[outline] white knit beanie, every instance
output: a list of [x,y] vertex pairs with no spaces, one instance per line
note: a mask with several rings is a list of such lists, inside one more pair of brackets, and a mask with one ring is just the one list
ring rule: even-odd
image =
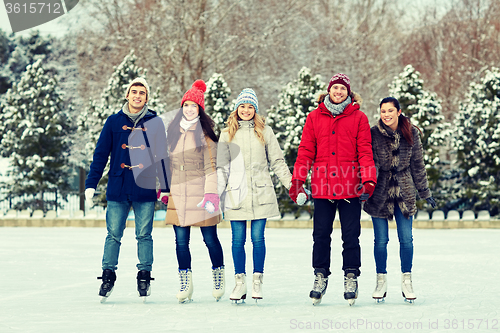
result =
[[150,89],[148,84],[145,79],[141,77],[138,77],[136,78],[130,82],[127,88],[125,95],[125,99],[127,98],[131,88],[134,83],[139,83],[143,85],[146,88],[147,98],[146,102],[148,102],[150,97]]

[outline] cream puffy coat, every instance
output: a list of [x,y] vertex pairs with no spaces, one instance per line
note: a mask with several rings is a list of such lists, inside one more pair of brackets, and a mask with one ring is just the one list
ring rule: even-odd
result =
[[196,124],[185,131],[180,127],[181,135],[175,148],[170,154],[170,169],[171,173],[170,186],[170,195],[167,208],[166,223],[181,226],[209,226],[218,224],[221,220],[220,210],[212,214],[208,213],[203,207],[197,207],[207,193],[217,193],[216,152],[217,146],[210,138],[205,137],[205,143],[200,151],[196,151],[196,144],[194,135]]
[[289,190],[291,183],[291,174],[285,162],[283,154],[276,138],[271,128],[266,125],[264,131],[265,145],[260,142],[254,132],[254,120],[249,121],[239,121],[240,128],[236,132],[233,140],[229,143],[228,131],[222,131],[218,145],[217,154],[218,190],[221,197],[221,206],[226,220],[250,220],[280,216],[275,190],[270,174],[270,168],[276,174],[283,185]]

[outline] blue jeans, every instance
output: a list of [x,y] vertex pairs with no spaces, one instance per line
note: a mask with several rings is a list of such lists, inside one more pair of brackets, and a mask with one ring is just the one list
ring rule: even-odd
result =
[[[395,204],[395,210],[394,215],[397,226],[397,230],[400,246],[400,252],[401,270],[403,273],[407,272],[411,272],[412,267],[413,253],[412,221],[414,217],[405,218],[397,204]],[[389,240],[389,236],[388,219],[372,217],[374,233],[374,254],[377,273],[387,273],[386,267],[387,265],[387,244]]]
[[[245,267],[246,265],[246,255],[244,246],[246,241],[246,221],[239,221],[231,221],[232,237],[232,252],[235,274],[246,273]],[[266,251],[264,233],[266,223],[266,219],[251,220],[251,239],[253,246],[253,272],[264,273],[264,264]]]
[[[178,263],[178,268],[182,270],[191,269],[191,256],[189,246],[191,226],[184,227],[176,226],[174,225],[175,238],[176,244],[176,251]],[[203,240],[207,246],[212,264],[212,268],[217,268],[223,266],[223,254],[222,247],[217,235],[217,225],[212,225],[214,226],[200,227],[203,236]]]
[[117,269],[119,253],[124,230],[126,226],[126,219],[132,206],[135,216],[135,229],[137,244],[137,250],[139,262],[136,267],[140,270],[151,271],[153,262],[153,240],[151,234],[152,233],[155,202],[110,201],[108,201],[106,216],[107,236],[105,242],[102,263],[102,270],[109,269],[114,271]]

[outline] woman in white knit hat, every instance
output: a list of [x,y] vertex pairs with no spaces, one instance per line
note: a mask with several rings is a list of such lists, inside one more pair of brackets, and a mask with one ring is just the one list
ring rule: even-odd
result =
[[256,299],[262,299],[262,286],[265,256],[266,250],[265,246],[264,233],[267,218],[280,216],[276,195],[269,168],[277,175],[284,186],[289,190],[291,182],[291,174],[285,162],[283,154],[276,138],[271,128],[265,124],[264,120],[258,113],[258,100],[255,93],[252,89],[247,88],[242,91],[237,98],[234,110],[230,115],[227,122],[227,128],[222,131],[217,152],[218,191],[221,196],[221,204],[224,214],[224,218],[231,221],[232,237],[232,253],[235,270],[236,285],[230,296],[231,300],[237,302],[246,298],[247,292],[245,262],[246,256],[244,247],[246,239],[246,222],[251,220],[251,238],[253,246],[253,265],[252,298]]

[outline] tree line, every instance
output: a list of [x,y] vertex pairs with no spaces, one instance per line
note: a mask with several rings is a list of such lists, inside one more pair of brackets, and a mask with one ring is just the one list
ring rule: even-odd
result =
[[[494,213],[498,211],[498,131],[498,76],[500,24],[499,2],[491,0],[456,0],[443,7],[445,14],[438,16],[433,6],[419,12],[418,21],[403,6],[392,1],[363,0],[352,2],[337,0],[241,1],[211,0],[173,1],[135,0],[127,3],[113,1],[87,1],[88,11],[96,17],[95,23],[63,38],[56,39],[35,34],[25,38],[0,34],[0,72],[2,156],[14,158],[21,163],[11,171],[17,181],[1,185],[9,193],[37,193],[58,188],[69,192],[69,180],[75,167],[88,167],[91,158],[89,154],[106,117],[120,108],[123,102],[122,90],[133,75],[147,76],[155,94],[151,104],[159,113],[176,108],[183,93],[195,79],[201,78],[208,82],[207,104],[220,132],[231,105],[231,92],[250,86],[256,90],[260,103],[267,112],[267,120],[279,137],[290,168],[300,139],[300,125],[315,105],[315,99],[333,73],[342,72],[350,76],[354,88],[364,99],[363,109],[374,125],[379,100],[389,94],[399,98],[405,113],[422,131],[427,166],[432,188],[442,209],[487,209]],[[56,183],[45,170],[35,177],[34,165],[44,168],[57,159],[34,143],[30,149],[20,149],[37,135],[50,136],[57,140],[47,145],[61,149],[57,157],[65,160],[53,168],[64,172],[53,177],[66,180],[67,184]],[[280,209],[284,212],[301,213],[282,196]],[[36,123],[40,119],[50,119],[52,124]],[[60,128],[60,132],[51,132],[52,128]],[[46,90],[33,88],[44,85]]]

